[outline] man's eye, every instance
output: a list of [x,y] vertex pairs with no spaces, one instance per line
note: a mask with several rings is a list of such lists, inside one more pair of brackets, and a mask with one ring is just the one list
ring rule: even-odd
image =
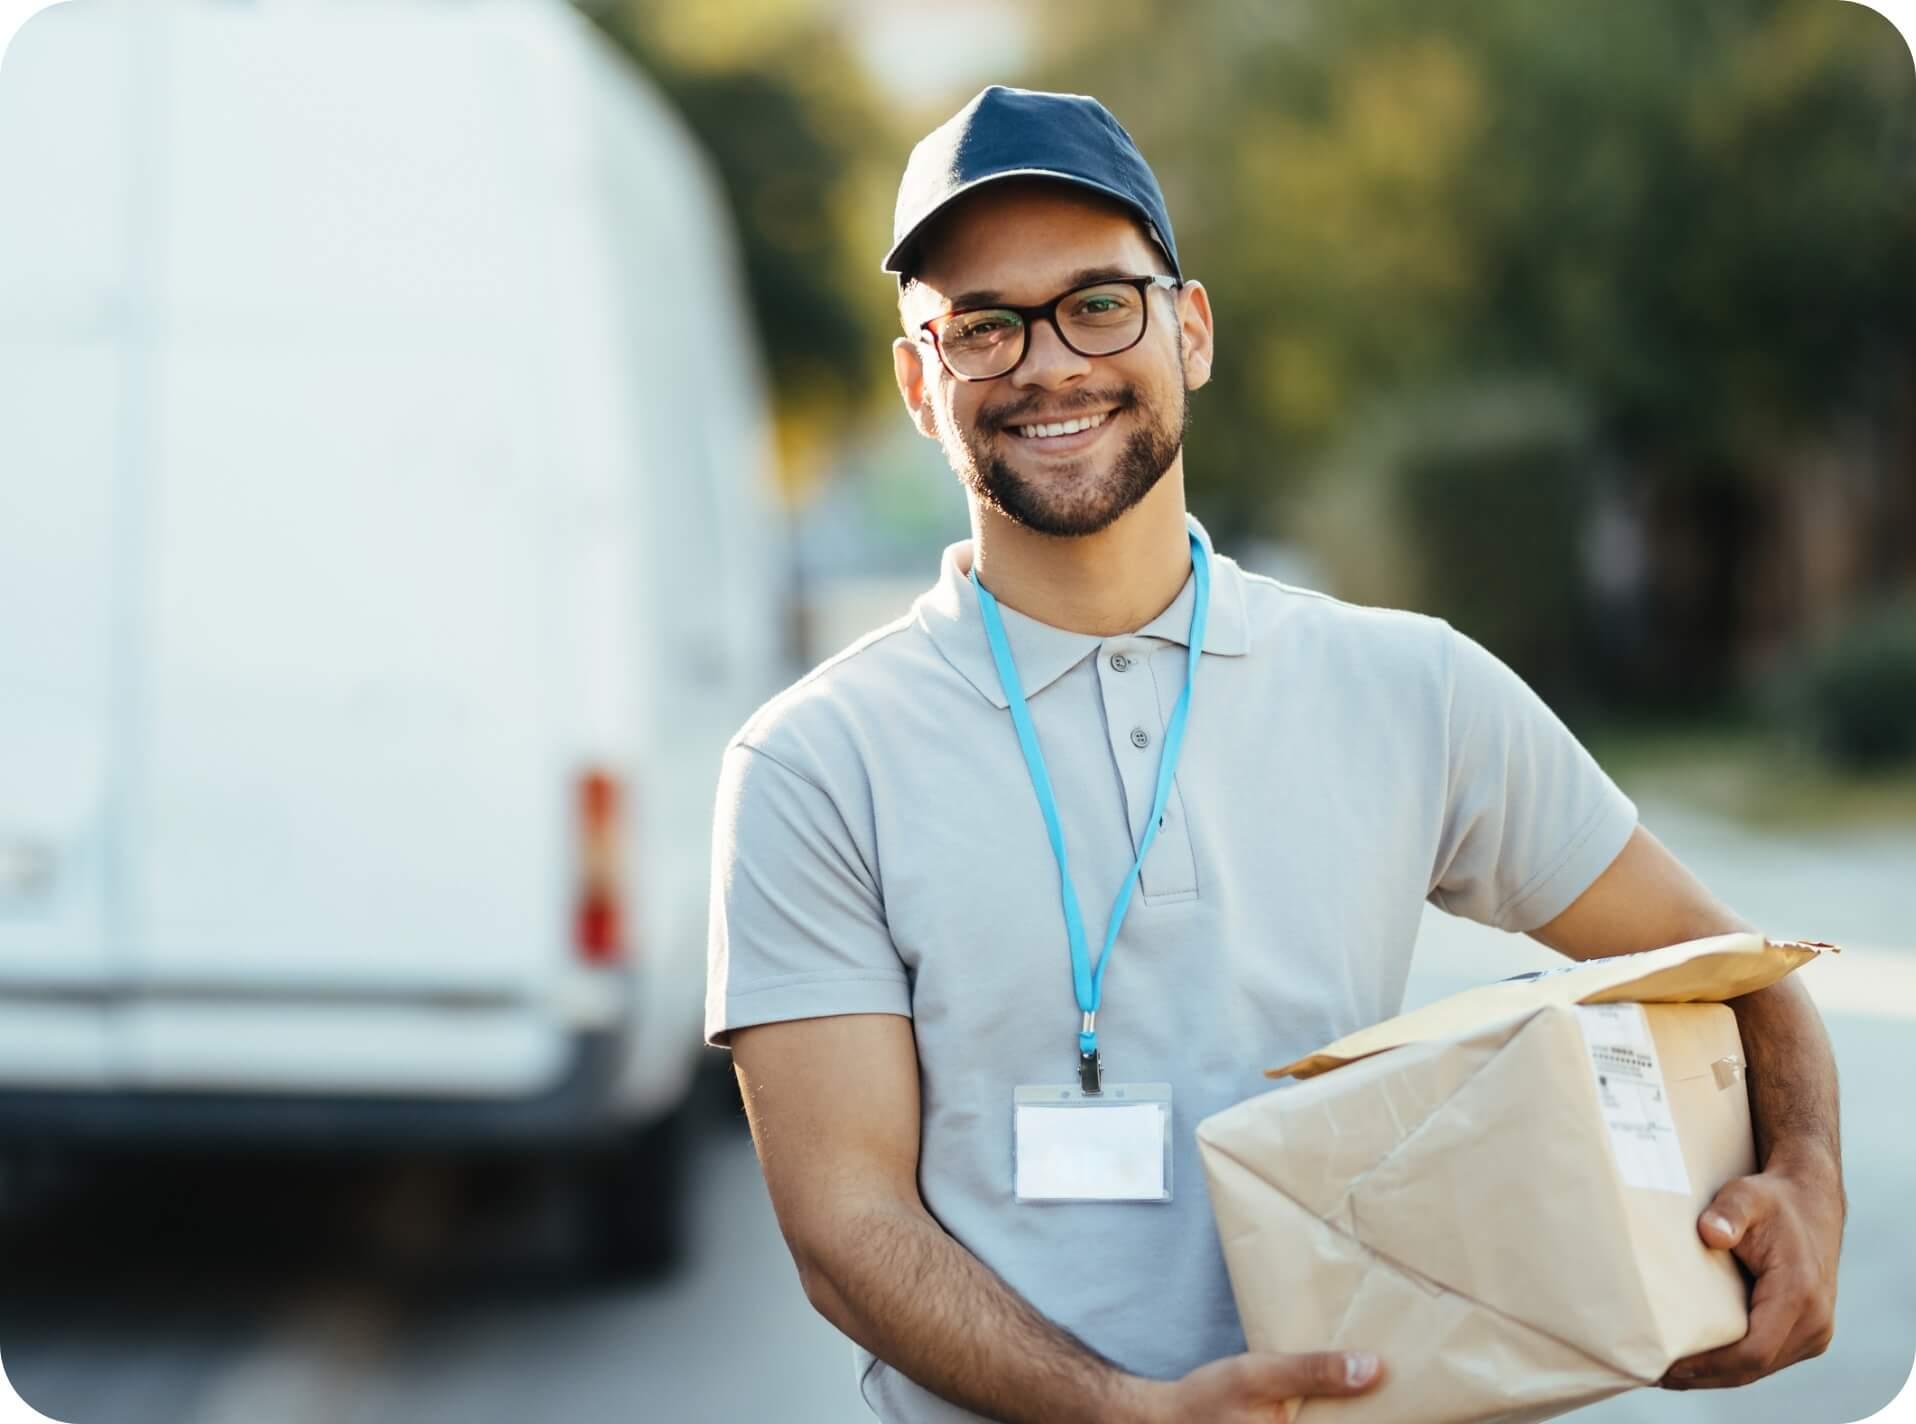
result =
[[1124,294],[1102,292],[1087,295],[1072,302],[1069,309],[1069,320],[1104,325],[1127,321],[1133,316],[1135,306]]
[[948,339],[956,341],[974,341],[994,339],[1015,328],[1015,322],[1006,315],[996,314],[952,323],[947,329]]

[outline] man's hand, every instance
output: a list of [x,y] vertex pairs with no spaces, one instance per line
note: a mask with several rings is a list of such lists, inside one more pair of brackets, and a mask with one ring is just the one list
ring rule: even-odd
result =
[[1845,1212],[1840,1181],[1833,1165],[1780,1166],[1773,1157],[1769,1170],[1727,1183],[1699,1219],[1699,1235],[1711,1248],[1732,1250],[1754,1277],[1748,1331],[1741,1341],[1680,1361],[1666,1375],[1661,1384],[1672,1389],[1737,1387],[1824,1352],[1832,1338],[1838,1261]]
[[[1831,1337],[1839,1251],[1844,1218],[1837,1074],[1826,1031],[1801,982],[1790,978],[1731,1001],[1747,1059],[1752,1125],[1761,1172],[1726,1184],[1700,1218],[1698,1230],[1709,1247],[1732,1250],[1754,1277],[1748,1331],[1740,1342],[1676,1362],[1661,1382],[1668,1389],[1719,1388],[1745,1384],[1826,1350]],[[1730,932],[1755,932],[1723,905],[1641,825],[1613,863],[1567,910],[1529,935],[1575,959],[1614,955]]]
[[1329,1352],[1286,1355],[1250,1352],[1212,1362],[1161,1388],[1147,1417],[1168,1424],[1279,1424],[1295,1417],[1295,1409],[1285,1410],[1284,1403],[1309,1398],[1346,1397],[1366,1393],[1382,1379],[1383,1369],[1374,1356]]

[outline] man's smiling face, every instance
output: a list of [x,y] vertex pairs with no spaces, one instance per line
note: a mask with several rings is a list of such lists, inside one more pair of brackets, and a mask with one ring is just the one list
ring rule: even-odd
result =
[[996,304],[1035,306],[1102,277],[1168,274],[1170,266],[1127,209],[1063,185],[1038,181],[999,183],[969,196],[937,220],[924,242],[915,282],[902,296],[901,317],[910,336],[894,343],[899,388],[921,432],[940,441],[954,470],[977,499],[1019,525],[1049,535],[1076,536],[1100,532],[1145,497],[1181,455],[1188,393],[1210,377],[1211,331],[1208,298],[1195,282],[1176,292],[1152,288],[1142,298],[1148,309],[1144,338],[1128,350],[1108,356],[1083,357],[1066,346],[1051,321],[1030,324],[1023,358],[1012,372],[992,380],[961,382],[945,369],[920,324],[947,311]]

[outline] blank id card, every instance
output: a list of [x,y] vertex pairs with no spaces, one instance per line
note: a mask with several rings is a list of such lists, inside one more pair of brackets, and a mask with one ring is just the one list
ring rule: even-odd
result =
[[1013,1174],[1015,1199],[1020,1202],[1167,1202],[1171,1200],[1171,1092],[1169,1083],[1108,1084],[1102,1093],[1091,1097],[1073,1085],[1025,1085],[1014,1090]]

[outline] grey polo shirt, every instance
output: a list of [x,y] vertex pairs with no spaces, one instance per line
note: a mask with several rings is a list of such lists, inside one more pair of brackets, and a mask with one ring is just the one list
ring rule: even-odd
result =
[[[1168,810],[1114,949],[1098,1022],[1107,1081],[1167,1081],[1174,1086],[1174,1202],[1019,1205],[1012,1198],[1013,1086],[1073,1080],[1078,1022],[1053,856],[988,647],[963,542],[946,549],[938,581],[906,614],[824,664],[757,712],[726,749],[717,804],[706,1031],[715,1044],[739,1026],[814,1016],[883,1012],[912,1018],[922,1078],[921,1196],[942,1226],[1046,1315],[1135,1372],[1167,1378],[1244,1347],[1192,1135],[1199,1119],[1270,1087],[1261,1072],[1399,1011],[1423,902],[1511,931],[1537,928],[1567,907],[1623,849],[1637,811],[1546,705],[1496,657],[1437,617],[1349,604],[1212,560],[1213,596],[1186,739]],[[1137,632],[1104,638],[1061,630],[1002,609],[1052,781],[1093,953],[1150,808],[1162,737],[1184,681],[1193,584],[1169,607]],[[859,1350],[860,1388],[875,1413],[888,1422],[973,1419]]]

